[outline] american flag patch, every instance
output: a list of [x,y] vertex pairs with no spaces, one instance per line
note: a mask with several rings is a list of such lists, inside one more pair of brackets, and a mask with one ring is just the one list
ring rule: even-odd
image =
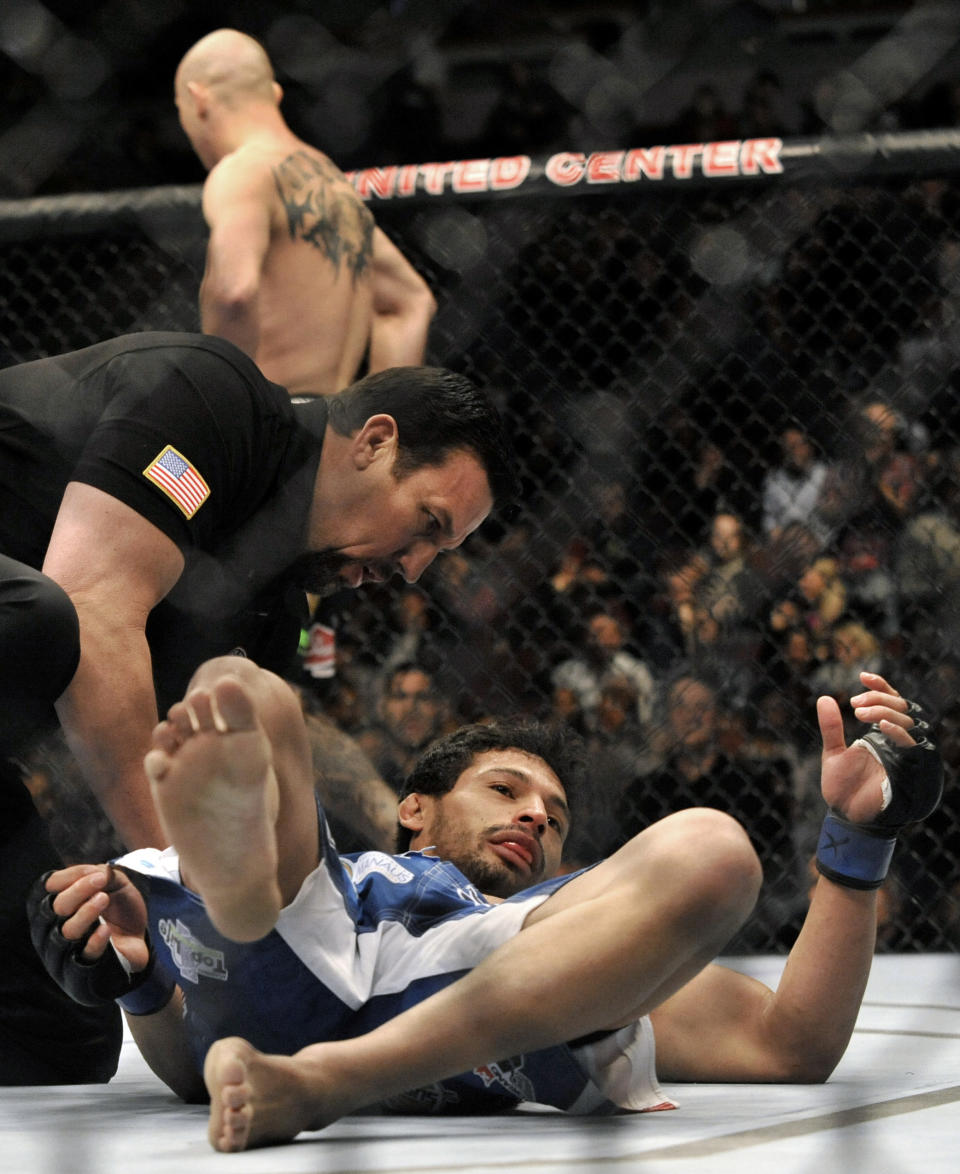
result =
[[180,509],[187,518],[191,519],[210,494],[209,486],[186,458],[168,444],[143,471],[143,475],[159,487]]

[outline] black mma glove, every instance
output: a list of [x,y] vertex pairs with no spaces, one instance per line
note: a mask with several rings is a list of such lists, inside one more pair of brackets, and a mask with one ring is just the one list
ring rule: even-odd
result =
[[116,1001],[125,1010],[134,1015],[151,1014],[163,1008],[172,996],[175,984],[156,968],[156,955],[147,934],[146,940],[149,950],[148,964],[141,972],[128,973],[113,947],[108,948],[100,958],[91,962],[83,960],[81,955],[90,934],[76,941],[67,940],[60,931],[65,920],[54,912],[52,905],[55,895],[46,891],[45,883],[51,873],[47,872],[35,882],[28,894],[26,905],[32,942],[46,970],[62,990],[75,1001],[86,1006],[96,1006]]
[[911,747],[899,747],[885,736],[876,724],[853,745],[863,745],[878,759],[886,774],[883,786],[885,805],[875,819],[868,824],[850,822],[831,809],[824,820],[816,855],[817,871],[836,883],[861,890],[878,889],[886,877],[898,834],[904,827],[928,817],[940,803],[943,781],[942,762],[921,706],[909,701],[907,712],[915,721],[909,732],[917,744]]

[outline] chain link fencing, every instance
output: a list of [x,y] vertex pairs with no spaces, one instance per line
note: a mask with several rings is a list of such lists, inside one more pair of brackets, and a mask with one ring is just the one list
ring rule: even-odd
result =
[[[755,154],[687,148],[385,169],[352,176],[383,228],[428,280],[439,302],[428,357],[493,389],[511,425],[524,486],[524,501],[432,566],[418,586],[372,585],[332,601],[322,620],[336,630],[337,673],[316,681],[294,663],[290,674],[352,731],[388,667],[411,660],[427,668],[454,721],[518,712],[571,725],[586,738],[589,770],[567,854],[570,865],[595,860],[652,819],[700,802],[726,809],[743,821],[764,863],[766,882],[758,911],[733,948],[788,949],[805,912],[822,806],[815,698],[825,692],[847,706],[862,669],[887,674],[901,692],[922,701],[939,727],[947,771],[944,803],[932,819],[903,835],[881,903],[880,942],[888,950],[955,950],[960,942],[960,739],[960,135],[944,132],[837,141],[763,141]],[[198,329],[196,303],[205,242],[197,187],[0,202],[0,363],[20,362],[136,329]]]

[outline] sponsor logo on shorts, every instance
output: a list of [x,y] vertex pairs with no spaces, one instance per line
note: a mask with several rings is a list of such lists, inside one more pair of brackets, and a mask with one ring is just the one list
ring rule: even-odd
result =
[[460,1099],[457,1093],[441,1084],[437,1083],[391,1097],[379,1103],[377,1107],[385,1111],[413,1113],[436,1114],[445,1112],[452,1106],[458,1104]]
[[207,947],[192,935],[189,929],[178,919],[175,923],[168,919],[161,919],[158,925],[159,933],[169,949],[173,961],[182,977],[191,983],[198,984],[201,976],[225,982],[228,976],[223,952]]
[[473,1070],[488,1089],[493,1083],[498,1083],[510,1093],[523,1101],[535,1101],[536,1097],[533,1083],[523,1072],[525,1057],[522,1055],[505,1060],[481,1066]]

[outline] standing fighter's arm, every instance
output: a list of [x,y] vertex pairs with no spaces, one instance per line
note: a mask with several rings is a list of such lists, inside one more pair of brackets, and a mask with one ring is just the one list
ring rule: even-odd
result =
[[397,830],[397,795],[382,778],[357,741],[338,727],[335,722],[321,715],[306,714],[305,721],[311,747],[316,791],[324,808],[365,839],[373,847],[388,853],[395,851]]
[[145,634],[147,616],[178,580],[185,562],[177,544],[130,507],[91,485],[75,482],[67,485],[42,569],[68,593],[79,615],[81,654],[76,674],[56,706],[69,745],[101,805],[127,847],[164,846],[165,840],[152,801],[142,764],[157,717],[151,657]]
[[225,338],[237,345],[251,357],[255,357],[260,340],[259,297],[262,273],[271,242],[272,179],[267,168],[251,166],[242,156],[227,156],[210,172],[203,189],[203,211],[209,230],[205,269],[200,289],[200,311],[202,332]]
[[375,228],[373,236],[372,276],[373,300],[368,365],[371,373],[395,366],[421,365],[424,360],[429,328],[436,311],[436,302],[428,286],[399,250],[379,228]]
[[[819,878],[804,925],[792,949],[776,990],[724,967],[710,966],[653,1013],[659,1074],[666,1080],[817,1082],[828,1078],[846,1049],[858,1015],[876,944],[876,891],[884,875],[898,824],[930,814],[939,796],[939,760],[934,750],[919,747],[908,729],[921,736],[908,710],[913,708],[879,676],[862,673],[866,691],[855,699],[858,719],[879,725],[889,770],[861,743],[846,748],[840,709],[831,697],[819,698],[818,715],[823,742],[822,791],[830,807],[817,860],[828,872]],[[888,773],[893,781],[893,801],[881,816],[882,782]],[[869,825],[882,834],[860,832],[857,826]],[[846,844],[835,857],[835,844]],[[890,812],[893,823],[881,824]],[[901,754],[913,747],[913,758]]]

